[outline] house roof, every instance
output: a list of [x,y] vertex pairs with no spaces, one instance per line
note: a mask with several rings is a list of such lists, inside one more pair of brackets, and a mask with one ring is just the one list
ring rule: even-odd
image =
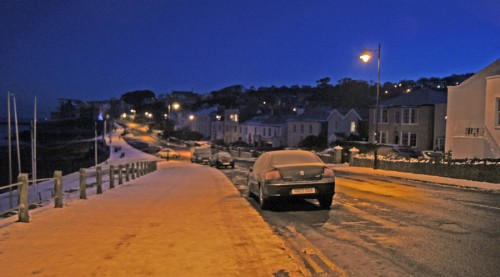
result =
[[329,116],[331,113],[333,109],[331,107],[321,106],[320,107],[316,107],[312,109],[308,110],[307,110],[303,113],[299,115],[289,119],[288,121],[327,121]]
[[397,97],[387,100],[381,102],[380,106],[384,107],[397,106],[417,106],[447,103],[447,93],[442,91],[433,90],[429,88],[422,88],[413,92]]
[[483,69],[479,72],[473,75],[469,78],[460,84],[456,86],[451,86],[454,87],[460,88],[465,87],[478,81],[482,82],[486,78],[491,76],[500,75],[500,59],[498,59]]
[[262,126],[274,126],[283,125],[286,123],[287,117],[283,116],[275,116],[271,117],[267,116],[256,116],[242,123],[241,124],[241,125]]

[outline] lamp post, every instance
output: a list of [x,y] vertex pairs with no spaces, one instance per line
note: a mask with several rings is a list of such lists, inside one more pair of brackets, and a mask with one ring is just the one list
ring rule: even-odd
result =
[[369,61],[372,56],[372,52],[377,52],[378,60],[377,66],[378,78],[376,90],[376,95],[375,118],[375,125],[374,142],[375,146],[374,155],[374,163],[373,168],[376,169],[378,168],[378,150],[379,128],[379,122],[381,115],[379,108],[379,104],[380,82],[380,71],[381,49],[381,43],[378,44],[378,49],[365,49],[360,57],[365,63]]

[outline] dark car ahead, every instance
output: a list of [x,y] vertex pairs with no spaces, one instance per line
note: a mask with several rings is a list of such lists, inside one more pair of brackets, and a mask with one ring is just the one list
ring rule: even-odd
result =
[[300,150],[281,150],[263,153],[256,161],[250,171],[248,178],[249,193],[258,196],[261,209],[269,208],[270,200],[274,198],[285,199],[295,198],[308,199],[318,199],[321,208],[329,208],[332,203],[335,190],[335,178],[332,169],[328,168],[322,160],[312,152]]
[[194,163],[209,164],[212,155],[212,151],[211,148],[207,147],[195,147],[194,151],[192,153],[191,158],[191,162]]
[[214,166],[218,168],[220,168],[225,167],[225,168],[229,167],[234,168],[234,161],[231,155],[227,152],[218,152],[212,156],[212,158],[210,162],[210,166]]

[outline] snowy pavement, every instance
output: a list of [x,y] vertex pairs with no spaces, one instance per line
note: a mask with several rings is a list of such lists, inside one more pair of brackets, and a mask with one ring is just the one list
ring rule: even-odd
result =
[[[309,273],[282,240],[276,235],[253,207],[245,200],[222,172],[210,167],[178,161],[160,161],[157,171],[138,178],[98,195],[92,195],[86,200],[73,199],[65,202],[63,208],[58,209],[47,206],[35,210],[43,210],[30,218],[30,223],[18,223],[6,225],[0,228],[0,267],[2,276],[227,276],[303,276]],[[107,165],[140,159],[151,160],[154,156],[136,152],[121,141],[113,139],[113,143],[127,153],[120,159],[120,154],[112,155]]]
[[329,164],[328,166],[334,169],[334,172],[340,171],[343,172],[349,172],[372,175],[379,175],[402,179],[420,181],[435,185],[448,186],[469,189],[473,189],[497,193],[500,193],[500,184],[459,179],[427,175],[393,171],[384,170],[362,167],[351,167],[347,164]]

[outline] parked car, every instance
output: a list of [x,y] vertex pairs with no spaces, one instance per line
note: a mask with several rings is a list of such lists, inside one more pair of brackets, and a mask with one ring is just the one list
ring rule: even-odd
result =
[[174,150],[170,148],[163,148],[162,150],[157,153],[157,157],[164,158],[180,158],[180,154]]
[[209,164],[212,155],[211,148],[207,147],[195,147],[193,153],[192,151],[191,160],[192,163],[196,163]]
[[328,208],[331,206],[335,192],[335,177],[332,169],[328,168],[325,164],[318,156],[311,152],[302,150],[278,150],[264,153],[259,157],[251,168],[248,178],[249,195],[257,195],[261,209],[268,209],[271,201],[276,198],[283,199],[297,198],[306,199],[318,199],[321,208]]
[[219,152],[215,154],[214,154],[211,159],[210,162],[210,166],[214,166],[218,168],[225,167],[225,168],[229,167],[234,168],[234,161],[231,155],[227,152]]

